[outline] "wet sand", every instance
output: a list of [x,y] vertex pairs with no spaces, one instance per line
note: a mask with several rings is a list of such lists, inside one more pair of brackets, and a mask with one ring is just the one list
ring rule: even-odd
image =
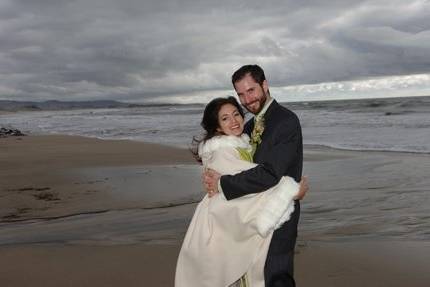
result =
[[0,221],[13,221],[37,218],[48,218],[83,213],[130,207],[135,206],[133,201],[122,200],[112,196],[110,182],[121,177],[115,175],[116,171],[103,173],[93,176],[86,176],[82,171],[91,169],[95,171],[113,167],[117,168],[127,167],[131,170],[137,170],[136,167],[142,166],[174,164],[196,164],[188,150],[153,144],[129,141],[111,141],[73,136],[49,135],[43,136],[12,137],[0,139],[0,166],[1,170],[0,179]]
[[[188,150],[130,141],[111,141],[65,136],[30,136],[26,137],[0,139],[0,267],[0,282],[6,286],[172,286],[177,254],[190,217],[200,196],[199,179],[185,180],[200,172]],[[430,263],[428,223],[429,183],[428,177],[429,155],[397,153],[341,151],[318,147],[308,147],[305,152],[305,173],[310,176],[311,191],[302,203],[301,229],[296,256],[296,278],[299,286],[427,286],[430,281],[425,269]],[[121,194],[121,187],[129,188]]]
[[[0,277],[3,286],[43,286],[47,287],[66,286],[130,286],[173,286],[176,258],[179,251],[179,245],[144,244],[106,246],[94,245],[32,245],[0,247],[1,256],[0,261],[1,268]],[[362,242],[348,243],[309,243],[305,246],[299,245],[296,257],[296,278],[298,286],[310,287],[315,286],[351,287],[376,286],[405,287],[403,286],[426,287],[430,279],[427,269],[429,260],[424,251],[430,249],[430,243],[402,242],[392,242],[374,243]]]

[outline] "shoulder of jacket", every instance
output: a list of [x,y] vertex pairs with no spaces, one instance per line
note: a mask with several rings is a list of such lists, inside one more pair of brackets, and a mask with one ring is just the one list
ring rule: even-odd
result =
[[270,114],[275,118],[280,120],[287,121],[291,122],[292,121],[299,123],[300,122],[298,117],[295,112],[282,105],[277,102],[275,102],[275,107],[274,105],[273,109]]

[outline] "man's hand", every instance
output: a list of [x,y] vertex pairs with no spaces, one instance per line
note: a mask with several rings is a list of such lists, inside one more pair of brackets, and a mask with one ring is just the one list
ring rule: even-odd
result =
[[215,195],[215,194],[219,192],[218,187],[218,182],[221,176],[222,175],[212,169],[206,169],[202,176],[202,178],[203,184],[209,197],[211,197]]
[[309,189],[308,181],[307,180],[307,176],[302,176],[300,183],[299,183],[300,185],[298,194],[296,195],[294,199],[297,200],[302,200]]

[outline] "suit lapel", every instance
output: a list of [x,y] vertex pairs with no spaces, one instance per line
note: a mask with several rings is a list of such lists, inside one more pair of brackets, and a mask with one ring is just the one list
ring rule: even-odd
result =
[[[261,144],[257,146],[255,153],[253,158],[254,162],[259,163],[262,156],[264,156],[264,146],[271,143],[266,142],[269,140],[270,127],[272,126],[274,119],[273,114],[274,116],[274,110],[280,105],[274,99],[266,111],[264,115],[264,119],[265,127],[264,131],[262,135],[262,140]],[[251,119],[251,127],[251,132],[254,126],[254,121],[255,120]]]
[[273,101],[268,108],[265,114],[264,113],[265,125],[270,126],[272,122],[273,116],[273,112],[279,105],[276,100],[273,100]]
[[244,128],[244,132],[249,136],[251,136],[252,131],[254,127],[254,118],[252,117],[251,119],[247,121]]

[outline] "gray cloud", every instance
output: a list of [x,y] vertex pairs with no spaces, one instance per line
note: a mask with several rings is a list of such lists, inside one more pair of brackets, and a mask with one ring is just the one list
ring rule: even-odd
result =
[[240,64],[259,63],[266,69],[271,85],[280,86],[358,79],[365,77],[430,73],[430,1],[323,1],[250,1],[203,1],[73,0],[0,0],[0,94],[0,98],[17,99],[62,99],[73,100],[111,98],[121,100],[138,100],[150,96],[193,91],[230,88],[229,76]]

